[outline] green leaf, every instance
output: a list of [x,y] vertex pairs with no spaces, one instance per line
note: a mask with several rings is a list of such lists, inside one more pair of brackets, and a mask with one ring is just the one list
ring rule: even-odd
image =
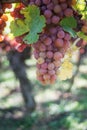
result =
[[35,7],[37,6],[31,5],[33,6],[29,6],[24,10],[22,10],[22,15],[23,13],[26,18],[26,21],[28,24],[30,31],[24,38],[24,40],[27,44],[31,44],[36,42],[37,41],[39,37],[39,33],[41,33],[43,28],[44,26],[45,28],[45,21],[46,23],[44,16],[41,15],[40,17],[40,12],[39,8]]
[[77,26],[77,22],[75,18],[71,16],[72,17],[67,17],[62,19],[60,23],[61,26],[66,26],[70,28],[76,28]]
[[75,31],[71,28],[67,26],[63,26],[64,31],[68,32],[71,36],[75,38],[77,35]]
[[87,41],[87,37],[84,33],[80,31],[80,32],[77,33],[78,37],[79,37],[84,40]]
[[[29,31],[28,35],[25,36],[23,40],[28,44],[31,44],[37,42],[38,38],[39,38],[39,34],[38,33],[42,32],[42,28],[45,26],[44,22],[45,24],[45,20],[43,16],[39,17],[35,17],[37,18],[33,20],[32,21],[30,29],[30,33]],[[35,20],[35,21],[34,22],[34,20]]]
[[14,37],[19,36],[25,33],[29,32],[29,29],[25,22],[22,22],[24,21],[17,19],[19,20],[12,21],[10,25],[11,32],[13,33]]
[[44,16],[40,15],[40,11],[38,7],[34,5],[29,5],[29,6],[23,9],[22,9],[20,13],[23,14],[25,19],[21,20],[22,19],[18,19],[14,21],[12,21],[11,26],[11,31],[14,35],[15,36],[19,36],[23,34],[27,33],[24,38],[23,40],[28,44],[32,44],[36,42],[37,42],[37,41],[39,37],[39,32],[40,34],[45,26],[45,23],[46,21]]

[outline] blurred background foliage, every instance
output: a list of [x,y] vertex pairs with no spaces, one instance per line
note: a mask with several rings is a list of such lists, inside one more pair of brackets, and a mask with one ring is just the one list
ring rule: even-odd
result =
[[12,71],[6,56],[3,52],[0,56],[0,130],[87,130],[87,55],[82,55],[80,58],[79,54],[75,54],[74,58],[73,59],[74,66],[74,70],[72,79],[64,81],[61,81],[57,80],[57,82],[53,85],[44,86],[39,83],[39,81],[37,81],[35,72],[36,70],[35,62],[36,62],[34,58],[32,57],[29,59],[25,60],[26,66],[26,70],[28,77],[28,78],[31,82],[32,86],[32,93],[36,102],[36,108],[32,113],[28,110],[25,109],[24,102],[21,92],[19,82]]

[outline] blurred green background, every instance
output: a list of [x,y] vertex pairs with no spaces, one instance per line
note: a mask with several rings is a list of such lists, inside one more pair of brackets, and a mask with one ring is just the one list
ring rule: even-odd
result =
[[73,62],[74,64],[74,70],[72,79],[64,81],[61,81],[57,80],[57,82],[53,85],[44,86],[39,83],[39,81],[37,81],[35,71],[36,71],[35,62],[36,62],[32,57],[30,60],[28,59],[25,61],[28,67],[26,68],[28,77],[32,83],[32,87],[33,91],[32,93],[35,99],[36,103],[36,109],[31,113],[27,110],[28,111],[25,110],[23,98],[21,94],[19,82],[17,78],[15,76],[9,65],[9,61],[7,59],[6,55],[4,55],[0,57],[0,106],[0,130],[87,130],[87,56],[82,57],[82,59],[79,63],[78,58],[78,56],[74,58]]

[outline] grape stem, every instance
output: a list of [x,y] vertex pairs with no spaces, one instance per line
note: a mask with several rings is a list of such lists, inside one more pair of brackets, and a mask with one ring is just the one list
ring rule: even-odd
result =
[[27,0],[1,0],[0,2],[4,4],[5,3],[9,3],[7,4],[12,3],[20,3],[20,2],[26,5],[27,5],[29,1]]
[[82,38],[78,38],[74,41],[73,46],[75,46],[81,39]]

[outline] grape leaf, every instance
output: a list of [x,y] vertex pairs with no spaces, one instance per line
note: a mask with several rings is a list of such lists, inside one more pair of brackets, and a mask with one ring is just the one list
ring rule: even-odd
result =
[[10,27],[12,34],[13,32],[14,37],[19,36],[25,33],[29,32],[29,29],[27,24],[23,21],[19,19],[16,20],[11,22]]
[[66,17],[61,20],[60,25],[62,26],[66,26],[72,28],[76,28],[77,27],[77,23],[76,19],[72,16],[70,17]]
[[76,32],[72,29],[77,27],[77,22],[75,18],[71,16],[72,17],[66,17],[62,19],[64,20],[61,20],[60,24],[66,32],[68,32],[72,37],[76,37]]
[[[44,24],[44,17],[43,16],[41,17],[37,17],[35,21],[36,21],[36,25],[34,21],[32,21],[32,26],[30,28],[30,33],[29,31],[28,35],[25,36],[23,40],[27,43],[30,44],[34,43],[35,41],[36,43],[39,37],[38,33],[42,32],[42,27],[45,27],[43,26]],[[33,24],[33,22],[34,22],[34,23]],[[37,26],[37,24],[38,24],[38,25]]]
[[30,5],[26,7],[19,12],[24,15],[24,19],[22,20],[23,19],[18,19],[14,21],[11,22],[11,27],[10,25],[11,31],[15,37],[18,36],[22,35],[26,33],[27,33],[24,38],[23,40],[28,44],[32,44],[36,42],[37,41],[39,37],[39,33],[41,33],[43,28],[45,27],[45,21],[46,23],[45,18],[45,17],[41,15],[40,16],[40,11],[38,7],[34,5]]
[[80,32],[77,33],[78,37],[82,38],[83,40],[87,41],[87,37],[84,33],[80,31]]
[[[45,20],[44,16],[40,16],[40,12],[38,7],[37,9],[37,7],[33,5],[34,6],[30,6],[28,7],[24,10],[22,10],[22,15],[23,13],[26,18],[27,23],[30,23],[28,24],[30,31],[26,36],[25,36],[23,40],[28,44],[31,44],[37,41],[39,37],[38,33],[39,35],[40,31],[41,33],[44,26],[45,28]],[[31,19],[29,22],[30,17]]]
[[75,38],[77,35],[75,31],[71,28],[67,26],[63,26],[64,31],[68,32],[71,36]]

